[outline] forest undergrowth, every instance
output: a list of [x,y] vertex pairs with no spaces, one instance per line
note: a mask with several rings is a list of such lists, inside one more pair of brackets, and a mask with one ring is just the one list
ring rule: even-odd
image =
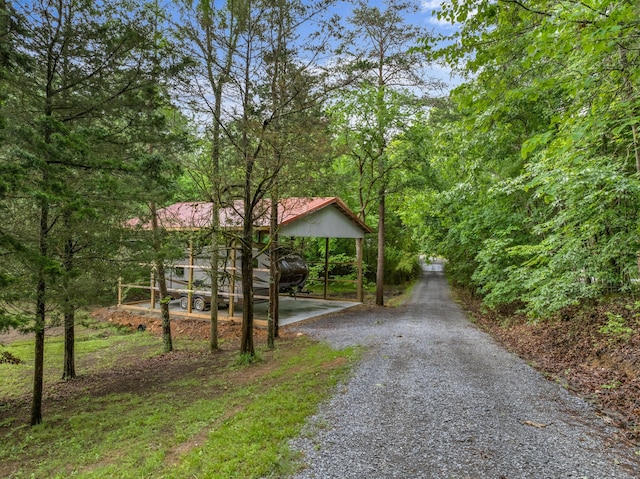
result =
[[454,294],[458,303],[478,326],[550,379],[559,383],[569,390],[595,405],[604,420],[619,428],[621,439],[636,445],[640,444],[640,305],[629,298],[611,298],[597,303],[585,304],[564,309],[552,317],[541,321],[534,321],[525,315],[517,313],[517,306],[500,310],[490,310],[483,306],[481,299],[462,289],[455,289]]

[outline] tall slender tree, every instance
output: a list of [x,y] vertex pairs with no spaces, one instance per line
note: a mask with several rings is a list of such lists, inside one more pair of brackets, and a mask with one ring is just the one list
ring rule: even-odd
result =
[[[7,103],[11,90],[11,84],[13,80],[20,79],[25,75],[23,58],[16,47],[20,36],[24,33],[20,26],[20,19],[10,1],[0,0],[0,152],[1,158],[5,157],[11,147],[7,135]],[[3,200],[13,192],[19,179],[22,175],[20,168],[8,162],[0,160],[0,214],[7,218],[9,210]],[[4,257],[11,252],[21,249],[20,244],[7,228],[0,226],[0,256]],[[10,327],[15,327],[22,323],[19,317],[7,311],[7,309],[4,305],[0,307],[0,331]],[[0,292],[4,292],[16,279],[10,268],[4,268],[0,273]]]
[[[19,203],[23,212],[33,213],[34,222],[27,216],[12,216],[8,221],[10,229],[20,241],[22,252],[14,251],[12,264],[22,272],[22,279],[33,292],[29,299],[32,303],[36,344],[31,424],[39,424],[42,419],[44,336],[49,310],[63,309],[70,342],[74,309],[80,304],[75,285],[88,276],[95,259],[96,238],[117,222],[114,217],[125,208],[106,208],[105,198],[113,198],[114,190],[125,185],[117,183],[135,171],[136,159],[128,155],[130,126],[139,123],[140,91],[151,82],[146,53],[152,46],[153,28],[145,9],[123,1],[96,4],[86,0],[61,0],[54,2],[38,0],[19,6],[18,11],[24,19],[24,32],[17,49],[25,55],[29,64],[28,73],[12,84],[12,93],[6,104],[12,114],[12,148],[3,158],[3,165],[19,167],[30,173],[21,177],[12,196],[2,200],[14,210]],[[71,348],[65,364],[65,377],[74,377]]]
[[240,35],[245,21],[246,9],[245,2],[223,2],[220,6],[209,0],[204,0],[197,2],[180,2],[179,21],[176,27],[177,38],[185,39],[189,55],[196,60],[196,75],[194,84],[189,84],[187,89],[190,99],[190,106],[199,117],[204,117],[204,141],[208,144],[204,151],[208,156],[207,161],[200,162],[194,178],[202,196],[211,202],[211,231],[210,235],[211,267],[211,284],[210,351],[219,350],[218,334],[219,272],[221,235],[219,222],[221,209],[228,200],[225,196],[226,190],[225,176],[221,174],[225,120],[223,116],[223,106],[226,90],[233,79],[231,75]]
[[[309,82],[311,66],[315,66],[318,56],[317,42],[311,37],[300,39],[299,32],[301,25],[315,21],[324,14],[329,1],[316,2],[281,1],[277,2],[231,2],[216,11],[210,3],[201,3],[198,10],[207,14],[207,22],[190,22],[189,37],[195,39],[208,83],[200,90],[211,108],[213,172],[224,170],[225,182],[214,172],[211,188],[217,188],[216,201],[224,201],[220,192],[225,193],[227,205],[235,205],[242,224],[237,238],[241,251],[243,327],[240,351],[253,357],[253,283],[254,227],[256,216],[263,213],[262,204],[281,171],[285,155],[273,155],[275,142],[270,140],[283,124],[282,117],[294,108],[300,113],[310,109],[318,100],[307,94],[318,84]],[[311,54],[306,58],[302,57],[305,52]]]
[[[344,63],[351,74],[355,74],[357,79],[352,90],[342,97],[335,109],[348,152],[348,157],[352,158],[358,179],[359,216],[364,220],[370,205],[374,205],[377,213],[378,231],[376,282],[376,304],[384,305],[385,233],[386,197],[389,191],[392,172],[400,166],[389,159],[388,148],[391,139],[403,130],[417,113],[428,89],[439,87],[439,83],[428,76],[426,56],[412,47],[416,45],[419,38],[429,37],[428,31],[410,23],[406,18],[417,9],[415,3],[402,0],[386,0],[382,9],[363,0],[357,0],[350,21],[352,29],[343,48]],[[362,255],[362,243],[357,254]]]
[[[637,180],[638,80],[638,6],[636,2],[502,1],[494,2],[477,1],[444,3],[439,18],[461,23],[454,40],[437,54],[467,75],[468,81],[453,93],[461,119],[438,129],[451,133],[455,124],[467,134],[455,143],[459,172],[448,191],[436,197],[441,210],[453,213],[459,221],[441,221],[440,244],[449,250],[452,271],[464,271],[467,284],[483,294],[488,305],[495,306],[519,301],[531,315],[542,316],[588,298],[598,298],[612,290],[625,293],[637,275],[637,205],[640,185]],[[442,164],[453,164],[453,153],[443,153]],[[466,176],[473,170],[475,183]]]

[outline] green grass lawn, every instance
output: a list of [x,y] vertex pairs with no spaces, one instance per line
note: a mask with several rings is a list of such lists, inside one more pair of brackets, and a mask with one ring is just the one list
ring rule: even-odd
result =
[[239,478],[284,477],[300,467],[299,459],[288,447],[288,440],[298,435],[305,421],[331,393],[338,382],[343,379],[359,356],[359,350],[349,349],[337,351],[304,337],[279,340],[275,350],[259,349],[259,360],[247,366],[231,348],[215,354],[208,353],[206,342],[175,339],[176,352],[163,356],[161,339],[148,333],[133,333],[113,328],[92,327],[81,329],[77,343],[77,381],[61,381],[63,351],[62,337],[48,337],[46,345],[44,423],[36,427],[28,427],[34,344],[29,340],[14,341],[2,349],[24,361],[18,365],[0,363],[0,477],[185,478]]

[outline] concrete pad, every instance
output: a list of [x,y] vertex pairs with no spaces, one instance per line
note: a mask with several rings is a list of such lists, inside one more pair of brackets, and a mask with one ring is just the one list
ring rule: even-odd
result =
[[[318,316],[339,311],[361,304],[360,302],[317,299],[317,298],[281,296],[279,309],[280,313],[280,318],[279,325],[283,326],[312,318]],[[257,320],[267,320],[268,316],[268,301],[257,301],[254,305],[254,318]],[[149,302],[141,302],[134,305],[122,304],[122,309],[132,309],[140,311],[153,312],[159,314],[160,305],[157,301],[155,310],[152,310]],[[179,300],[170,301],[170,309],[171,313],[179,316],[186,315],[186,311],[181,308],[179,304]],[[194,311],[191,316],[204,319],[208,319],[209,311],[199,313]],[[240,305],[235,305],[235,316],[241,316],[242,309]],[[220,309],[221,319],[226,315],[226,310]]]
[[[290,324],[326,314],[339,311],[361,304],[357,302],[319,299],[300,297],[288,297],[280,296],[279,319],[279,325],[282,326]],[[268,301],[262,303],[258,303],[254,306],[255,316],[258,318],[267,318]]]

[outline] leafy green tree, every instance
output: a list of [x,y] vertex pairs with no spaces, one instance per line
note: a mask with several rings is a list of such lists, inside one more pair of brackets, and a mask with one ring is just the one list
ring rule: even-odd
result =
[[[127,181],[138,172],[136,158],[130,156],[132,140],[127,135],[141,119],[141,90],[152,83],[147,52],[153,48],[154,28],[146,9],[125,1],[99,4],[83,0],[64,0],[54,4],[44,1],[35,1],[19,7],[25,33],[17,46],[27,59],[28,68],[25,75],[11,84],[11,93],[6,105],[13,119],[11,126],[12,144],[2,159],[4,168],[14,168],[26,172],[16,177],[13,195],[2,199],[13,214],[7,219],[11,233],[19,241],[20,249],[13,249],[11,265],[24,286],[19,302],[26,310],[32,303],[33,327],[36,337],[34,388],[31,424],[41,423],[42,383],[45,325],[52,312],[63,311],[68,339],[72,342],[74,310],[82,303],[77,285],[91,277],[100,254],[108,254],[108,249],[100,251],[115,224],[119,224],[127,208]],[[71,349],[65,364],[65,377],[74,377]]]
[[220,252],[219,245],[222,241],[219,219],[221,207],[225,206],[228,201],[226,176],[220,173],[224,167],[223,148],[224,134],[227,118],[223,116],[223,104],[227,99],[225,92],[233,80],[232,73],[234,58],[238,53],[238,44],[245,19],[247,3],[243,2],[227,2],[218,6],[207,0],[198,2],[181,2],[179,10],[180,21],[176,27],[177,38],[186,40],[187,52],[196,61],[195,70],[201,79],[195,86],[189,85],[190,108],[199,116],[203,118],[205,132],[203,136],[205,147],[201,156],[195,164],[191,164],[192,178],[197,186],[197,193],[211,202],[212,210],[210,241],[211,245],[211,306],[210,351],[219,350],[218,335],[218,265],[220,261]]
[[166,233],[159,225],[157,207],[157,200],[165,201],[172,198],[175,187],[175,180],[181,173],[176,156],[177,151],[184,145],[184,137],[187,133],[182,122],[178,121],[170,122],[168,117],[181,118],[177,111],[173,109],[169,97],[169,88],[162,70],[168,66],[174,70],[174,75],[180,72],[185,62],[176,60],[167,60],[166,55],[177,55],[174,46],[169,43],[168,38],[161,29],[167,30],[168,24],[165,14],[157,2],[148,8],[154,27],[153,45],[148,53],[148,61],[153,70],[149,81],[141,96],[145,104],[146,117],[141,126],[145,131],[139,131],[137,135],[143,143],[140,149],[147,149],[148,154],[139,156],[145,158],[142,178],[150,182],[145,186],[151,185],[149,207],[151,219],[152,248],[155,270],[160,297],[160,304],[162,323],[163,351],[167,353],[173,350],[169,304],[171,297],[168,293],[165,269],[165,263],[172,248],[164,243]]
[[[349,73],[357,77],[356,87],[343,95],[334,108],[334,117],[339,129],[342,143],[346,150],[346,158],[350,158],[357,177],[359,215],[363,220],[370,213],[369,208],[374,206],[378,224],[378,234],[376,278],[376,304],[384,305],[385,230],[386,198],[392,186],[391,177],[394,171],[402,167],[401,162],[394,161],[389,154],[389,144],[395,136],[408,127],[424,107],[422,89],[437,86],[437,82],[428,79],[425,70],[427,59],[419,50],[412,48],[419,37],[429,37],[428,32],[406,21],[406,15],[416,10],[415,4],[398,0],[386,1],[384,10],[363,1],[357,1],[350,22],[353,29],[347,37],[343,51],[344,61]],[[360,244],[358,256],[362,255]]]
[[[253,356],[253,299],[251,294],[253,274],[251,260],[253,245],[253,226],[256,215],[260,214],[259,205],[276,184],[290,156],[283,148],[294,134],[300,132],[299,128],[292,130],[291,126],[315,106],[317,99],[309,94],[317,84],[312,83],[313,77],[308,72],[311,67],[316,67],[317,48],[313,41],[313,35],[303,38],[298,37],[301,27],[324,12],[329,2],[324,1],[316,2],[281,1],[274,4],[266,3],[251,11],[248,27],[243,37],[242,77],[240,91],[243,108],[237,121],[238,131],[232,141],[236,146],[243,205],[243,228],[240,240],[242,250],[243,332],[240,351]],[[304,53],[309,53],[311,59],[303,58]]]
[[[242,331],[241,352],[253,357],[253,231],[256,217],[263,213],[261,206],[276,184],[285,164],[291,163],[291,156],[284,148],[291,149],[291,139],[297,139],[290,127],[301,120],[317,104],[317,98],[310,94],[318,84],[309,72],[315,65],[318,50],[312,36],[300,38],[300,27],[323,14],[330,2],[279,1],[275,2],[231,2],[218,7],[208,2],[200,2],[194,11],[188,3],[182,13],[189,22],[182,22],[181,33],[192,40],[202,76],[207,81],[198,84],[198,98],[206,100],[206,136],[210,142],[211,162],[205,162],[207,173],[200,175],[206,196],[214,202],[214,206],[243,204],[237,211],[242,220],[241,230],[236,239],[241,249],[243,327]],[[214,212],[213,244],[217,244],[217,216]]]
[[541,316],[587,298],[597,298],[611,290],[623,292],[631,287],[630,279],[637,277],[636,254],[639,248],[637,237],[638,167],[637,117],[638,100],[638,38],[635,33],[639,7],[633,2],[521,2],[503,1],[452,2],[445,5],[439,16],[462,24],[452,44],[437,53],[469,78],[455,93],[454,99],[462,120],[445,122],[441,131],[455,136],[456,127],[465,133],[456,137],[456,154],[442,152],[443,166],[456,159],[457,167],[446,188],[435,200],[454,220],[441,218],[440,245],[447,249],[452,271],[465,272],[466,283],[474,286],[493,307],[521,300],[531,314]]
[[[16,47],[18,39],[23,33],[20,24],[20,18],[10,2],[3,0],[0,3],[0,153],[4,156],[10,147],[6,132],[8,120],[6,103],[10,95],[12,80],[22,78],[25,73],[22,55],[18,54]],[[10,196],[16,187],[16,179],[20,177],[20,170],[16,166],[0,161],[0,214],[7,216],[8,211],[2,201],[6,196]],[[0,226],[0,257],[5,257],[13,251],[22,250],[19,241],[5,228]],[[23,321],[19,316],[10,313],[3,304],[0,308],[0,331],[10,327],[18,327]],[[5,268],[0,273],[0,291],[4,290],[10,286],[16,279],[9,268]]]

